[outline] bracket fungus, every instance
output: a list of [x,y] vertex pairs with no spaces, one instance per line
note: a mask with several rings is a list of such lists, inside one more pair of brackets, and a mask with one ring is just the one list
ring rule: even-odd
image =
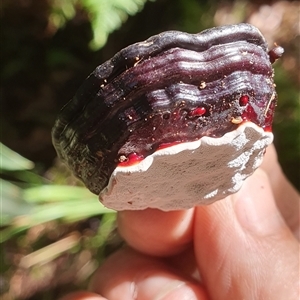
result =
[[239,24],[212,28],[197,34],[192,34],[176,31],[163,32],[144,41],[128,46],[93,71],[81,86],[72,100],[63,107],[57,119],[52,132],[54,146],[59,156],[93,193],[98,194],[103,205],[117,210],[155,208],[166,210],[186,209],[198,205],[211,203],[239,190],[243,182],[261,163],[265,149],[274,140],[271,128],[277,97],[273,80],[274,72],[271,64],[282,55],[283,49],[277,45],[269,52],[264,38],[256,28],[249,24]]

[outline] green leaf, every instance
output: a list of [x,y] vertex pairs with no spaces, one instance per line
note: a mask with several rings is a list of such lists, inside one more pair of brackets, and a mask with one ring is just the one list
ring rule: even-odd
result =
[[0,170],[14,171],[19,170],[24,170],[31,169],[34,167],[34,163],[27,159],[23,157],[14,151],[10,149],[1,143],[0,144]]
[[84,218],[105,213],[112,212],[112,210],[106,208],[94,198],[90,198],[80,201],[74,200],[70,201],[55,203],[50,203],[42,205],[36,206],[32,213],[28,217],[28,226],[32,227],[32,226],[46,222],[59,219],[63,219],[67,221],[84,219]]
[[15,185],[7,181],[0,179],[1,202],[1,213],[0,226],[9,225],[12,220],[17,216],[23,215],[25,214],[29,214],[33,207],[33,206],[23,201],[22,196],[22,189]]
[[73,19],[76,14],[76,9],[75,7],[78,1],[79,0],[69,0],[65,1],[57,0],[52,0],[51,11],[49,18],[50,23],[56,27],[56,28],[60,28],[64,26],[67,21]]
[[90,16],[94,37],[90,45],[93,50],[97,50],[105,45],[109,34],[120,27],[127,19],[129,15],[133,15],[142,9],[144,5],[147,0],[81,0],[82,5],[86,9]]
[[62,202],[50,203],[39,205],[34,206],[28,213],[17,217],[11,222],[11,226],[1,231],[0,238],[0,244],[14,235],[20,232],[30,228],[39,224],[60,219],[66,222],[73,222],[85,219],[94,216],[109,213],[114,213],[114,211],[107,208],[102,205],[98,200],[94,198],[88,198],[81,201],[75,200]]
[[72,186],[58,185],[43,185],[35,187],[24,189],[24,198],[27,202],[31,203],[54,202],[68,201],[72,200],[83,201],[87,198],[94,198],[97,203],[98,201],[97,196],[91,193],[87,188],[83,187]]

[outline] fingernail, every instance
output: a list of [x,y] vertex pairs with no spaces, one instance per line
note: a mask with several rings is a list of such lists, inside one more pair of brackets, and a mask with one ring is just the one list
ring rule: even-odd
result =
[[190,287],[183,283],[172,290],[168,291],[165,295],[160,295],[154,300],[180,300],[185,299],[192,300],[196,300],[200,299]]
[[236,215],[239,222],[242,227],[253,234],[263,236],[271,235],[275,234],[285,226],[285,224],[276,206],[269,182],[266,175],[263,171],[257,170],[253,175],[247,178],[242,188],[234,197],[236,201],[234,206]]
[[138,292],[137,295],[143,299],[164,300],[176,300],[182,299],[197,300],[198,298],[193,288],[189,286],[186,282],[173,278],[167,278],[164,276],[159,276],[155,275],[157,276],[152,276],[145,278],[140,282],[137,285]]

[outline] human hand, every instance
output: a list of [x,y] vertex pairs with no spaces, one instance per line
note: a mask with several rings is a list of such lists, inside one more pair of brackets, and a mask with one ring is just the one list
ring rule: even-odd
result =
[[224,299],[257,299],[288,300],[299,299],[299,196],[284,176],[278,163],[274,147],[270,146],[267,150],[263,165],[251,176],[247,179],[239,192],[224,199],[207,206],[200,206],[184,211],[163,212],[158,210],[148,209],[144,211],[126,211],[118,213],[118,228],[128,245],[115,253],[98,269],[91,283],[91,292],[79,292],[68,295],[63,300],[107,300],[189,299]]

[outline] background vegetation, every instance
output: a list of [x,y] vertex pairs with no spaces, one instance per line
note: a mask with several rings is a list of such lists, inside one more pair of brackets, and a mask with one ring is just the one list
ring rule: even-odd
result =
[[0,293],[4,299],[56,299],[68,291],[85,287],[89,277],[106,256],[120,246],[122,242],[115,229],[115,214],[99,204],[97,198],[86,190],[57,159],[51,141],[51,129],[58,111],[74,94],[81,83],[94,68],[131,43],[143,40],[154,34],[170,29],[197,32],[212,26],[242,22],[252,23],[262,31],[270,46],[275,42],[285,47],[285,56],[275,64],[276,74],[275,78],[279,99],[274,126],[275,142],[284,171],[296,187],[300,188],[299,177],[300,163],[299,123],[300,117],[299,90],[300,76],[299,71],[300,43],[298,1],[238,0],[234,1],[198,0],[16,0],[3,0],[1,4],[1,66],[1,145],[0,185],[1,193],[1,236]]

